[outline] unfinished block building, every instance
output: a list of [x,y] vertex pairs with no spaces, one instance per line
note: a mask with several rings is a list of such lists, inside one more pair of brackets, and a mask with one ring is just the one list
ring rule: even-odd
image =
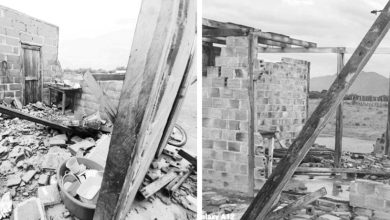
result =
[[39,101],[48,101],[48,89],[45,88],[44,83],[50,81],[54,78],[59,77],[61,73],[58,57],[59,28],[56,26],[29,16],[15,10],[0,5],[0,61],[1,65],[0,88],[0,99],[19,97],[23,103],[27,103]]
[[[249,149],[248,138],[250,134],[250,100],[249,87],[250,79],[248,67],[249,43],[248,36],[226,36],[223,48],[214,46],[204,38],[203,47],[203,76],[203,117],[203,179],[205,187],[221,188],[247,192],[249,183],[254,178],[254,189],[260,189],[265,181],[266,166],[267,162],[265,152],[269,145],[269,140],[261,137],[260,131],[280,131],[282,141],[288,143],[300,132],[307,116],[308,81],[309,75],[309,62],[287,58],[282,58],[280,62],[273,63],[265,62],[255,56],[253,64],[254,134],[253,157]],[[249,161],[254,159],[253,166]]]

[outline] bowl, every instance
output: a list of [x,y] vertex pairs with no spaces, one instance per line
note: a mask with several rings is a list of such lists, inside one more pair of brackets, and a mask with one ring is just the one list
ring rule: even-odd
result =
[[[60,193],[61,197],[64,202],[66,208],[75,216],[81,220],[92,220],[93,218],[94,212],[96,208],[96,205],[81,202],[81,201],[71,196],[63,187],[62,181],[62,177],[65,175],[65,171],[67,170],[66,164],[68,160],[66,160],[58,167],[57,172],[57,176],[58,184],[60,189]],[[97,163],[89,159],[85,158],[76,157],[77,160],[79,164],[83,164],[85,165],[87,169],[93,169],[101,171],[103,171],[103,167]]]

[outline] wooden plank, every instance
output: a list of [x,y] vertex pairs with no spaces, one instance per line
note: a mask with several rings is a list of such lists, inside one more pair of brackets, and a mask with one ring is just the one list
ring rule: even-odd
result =
[[254,86],[254,63],[257,57],[257,51],[256,53],[257,43],[257,37],[252,34],[252,31],[248,37],[248,69],[249,81],[248,85],[249,105],[249,115],[248,138],[248,194],[250,197],[254,196],[254,176],[255,160],[254,143],[255,121],[255,109]]
[[187,65],[185,71],[184,77],[181,84],[178,92],[176,96],[175,100],[170,116],[169,116],[166,128],[164,129],[163,138],[160,144],[156,154],[156,158],[157,158],[162,154],[163,150],[166,146],[175,126],[178,117],[180,113],[180,110],[184,102],[184,99],[187,91],[190,85],[192,76],[196,75],[196,47],[193,47],[193,49],[187,62]]
[[178,156],[179,155],[188,161],[196,168],[197,166],[197,159],[198,158],[194,157],[188,153],[184,150],[180,149],[178,152]]
[[220,37],[237,36],[247,36],[249,30],[247,29],[213,29],[203,28],[202,31],[202,37]]
[[271,143],[269,147],[268,154],[268,164],[267,169],[268,167],[268,172],[267,177],[270,177],[271,173],[272,175],[273,165],[273,159],[274,147],[274,143],[275,137],[272,137],[271,139]]
[[327,188],[323,187],[318,190],[312,193],[306,195],[299,198],[295,201],[288,205],[280,209],[273,212],[270,212],[266,218],[268,220],[277,220],[282,219],[292,212],[299,210],[303,208],[307,205],[326,195],[327,193],[326,189]]
[[364,174],[371,175],[386,176],[390,176],[390,173],[380,169],[366,169],[346,168],[326,168],[308,167],[298,167],[295,172],[296,174],[319,173],[325,174],[340,173],[347,173]]
[[[338,107],[336,113],[336,120],[335,139],[335,162],[334,160],[335,167],[340,167],[341,165],[342,147],[343,127],[343,103],[341,102]],[[343,53],[339,53],[338,55],[337,53],[337,74],[340,74],[340,72],[344,64],[344,55]]]
[[[253,28],[246,26],[233,23],[227,22],[222,22],[210,19],[204,18],[202,18],[202,26],[208,28],[228,29],[253,29]],[[258,28],[257,30],[259,30]]]
[[119,73],[121,74],[93,74],[93,78],[94,77],[96,81],[123,81],[125,77],[125,74]]
[[174,192],[178,190],[179,188],[191,174],[192,172],[192,170],[190,170],[187,172],[182,176],[181,177],[177,183],[172,186],[171,191]]
[[114,123],[118,111],[116,107],[106,95],[105,95],[100,86],[96,81],[92,74],[90,72],[86,72],[84,75],[84,81],[87,85],[88,88],[92,90],[92,92],[95,96],[98,102],[102,106],[106,113],[112,123]]
[[[339,54],[337,53],[352,54],[356,49],[357,48],[337,47],[325,47],[305,48],[300,47],[282,48],[273,48],[261,47],[261,45],[258,49],[259,54],[260,53],[334,53]],[[375,54],[390,54],[390,48],[382,47],[376,49]]]
[[95,220],[125,219],[130,209],[136,194],[155,155],[159,145],[176,97],[183,80],[190,54],[194,45],[196,22],[196,8],[195,1],[185,0],[173,0],[169,1],[157,0],[143,0],[132,45],[128,67],[121,94],[118,112],[112,136],[101,189],[94,217]]
[[341,47],[325,47],[305,48],[300,47],[280,48],[273,48],[259,47],[258,49],[258,53],[345,53],[346,49],[347,48]]
[[148,198],[154,194],[169,183],[173,180],[178,176],[177,173],[173,172],[168,172],[168,173],[164,175],[150,184],[140,189],[140,193],[145,197],[143,198]]
[[386,155],[390,156],[390,76],[389,78],[389,94],[388,105],[387,124],[386,128],[385,143],[385,155]]
[[[390,54],[390,48],[388,47],[378,47],[375,52],[375,54]],[[354,52],[356,48],[349,48],[347,47],[344,53],[351,54]]]
[[273,173],[263,186],[242,217],[241,220],[253,220],[257,218],[264,219],[271,209],[273,204],[284,187],[287,183],[302,160],[311,147],[319,133],[325,126],[327,122],[335,112],[336,108],[340,104],[349,88],[368,61],[383,38],[386,34],[389,28],[390,14],[389,8],[390,2],[388,2],[384,10],[379,16],[362,41],[331,86],[325,96],[307,121],[299,134],[292,144],[289,149],[289,154],[281,160]]
[[288,36],[275,33],[257,31],[253,34],[260,38],[268,40],[270,40],[283,43],[288,44],[299,46],[307,48],[317,47],[317,44],[312,42],[309,42],[292,38],[291,38]]
[[283,43],[270,40],[264,39],[259,38],[258,41],[259,44],[262,44],[270,46],[275,46],[283,48],[291,47],[291,45]]
[[222,39],[212,38],[208,38],[202,37],[202,41],[205,42],[210,43],[214,43],[224,45],[226,44],[226,40]]
[[70,128],[69,127],[58,124],[44,119],[38,118],[34,116],[29,115],[18,110],[13,109],[8,107],[2,106],[0,104],[0,113],[26,120],[40,124],[51,127],[52,128],[63,131],[64,132],[70,132],[74,131]]

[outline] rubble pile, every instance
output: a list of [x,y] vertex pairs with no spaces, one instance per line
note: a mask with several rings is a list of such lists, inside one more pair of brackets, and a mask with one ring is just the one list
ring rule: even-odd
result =
[[[26,120],[11,117],[0,114],[0,219],[9,219],[11,215],[16,219],[24,219],[20,216],[30,215],[35,217],[31,219],[43,219],[43,215],[48,219],[66,219],[75,218],[70,211],[66,209],[60,195],[58,183],[70,194],[83,203],[95,204],[97,200],[111,136],[98,131],[95,136],[91,137],[68,136],[48,127]],[[143,185],[140,190],[140,195],[145,189],[151,194],[146,197],[150,200],[157,197],[166,204],[176,203],[188,210],[190,219],[196,219],[196,168],[186,160],[177,154],[177,150],[173,150],[168,147],[160,158],[155,160],[151,166]],[[17,108],[21,111],[30,115],[59,122],[63,124],[73,120],[71,117],[63,115],[54,107],[49,107],[39,102],[18,108],[15,101],[10,101],[8,107]],[[155,192],[151,192],[148,187],[152,184],[158,185],[168,173],[172,179]],[[95,162],[100,165],[102,169],[89,168],[75,157],[86,158]],[[65,175],[60,175],[61,179],[57,179],[57,168],[67,160]],[[97,114],[89,117],[89,122],[101,120]]]
[[141,186],[139,191],[142,196],[152,202],[156,198],[158,198],[167,205],[174,203],[180,205],[189,211],[187,214],[188,219],[196,219],[197,205],[196,207],[197,195],[197,176],[196,167],[178,154],[179,148],[168,144],[159,158],[153,161]]

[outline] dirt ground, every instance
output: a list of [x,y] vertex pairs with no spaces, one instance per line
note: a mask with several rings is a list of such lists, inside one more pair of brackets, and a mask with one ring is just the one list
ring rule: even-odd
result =
[[[344,103],[343,108],[343,137],[347,137],[359,139],[372,141],[374,143],[376,139],[380,137],[384,133],[386,129],[387,111],[387,107],[374,107],[355,105]],[[334,117],[328,123],[321,133],[320,137],[334,136],[336,122]],[[320,101],[320,99],[309,99],[309,115],[313,112]]]

